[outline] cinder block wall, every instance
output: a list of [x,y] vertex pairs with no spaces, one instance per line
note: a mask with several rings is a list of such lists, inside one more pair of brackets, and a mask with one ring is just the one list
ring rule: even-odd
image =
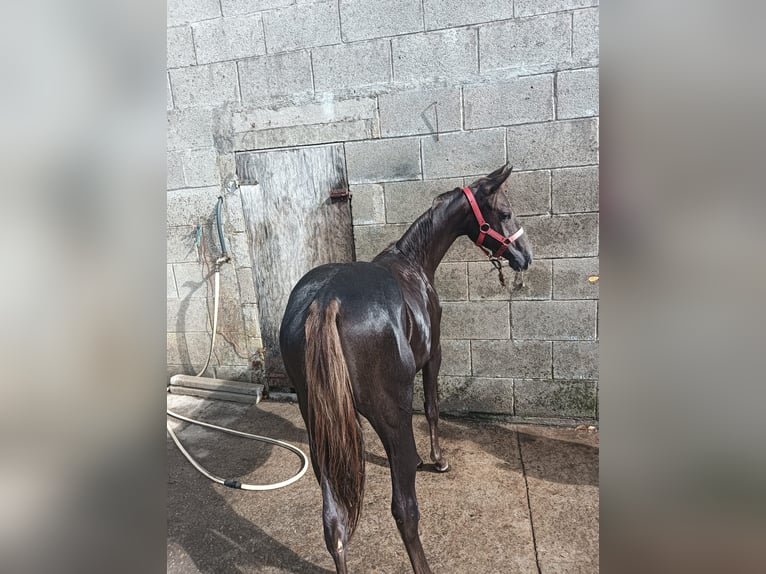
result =
[[[428,0],[168,0],[168,371],[188,371],[205,361],[213,293],[196,245],[196,225],[202,224],[209,240],[216,196],[226,196],[226,233],[233,247],[233,265],[224,267],[220,342],[213,357],[216,375],[249,381],[258,376],[260,338],[251,259],[235,180],[234,152],[343,142],[351,192],[357,258],[369,259],[402,232],[442,192],[471,181],[509,161],[514,167],[509,189],[512,203],[531,239],[537,260],[524,277],[525,287],[504,288],[478,248],[462,239],[448,254],[438,273],[437,285],[444,307],[441,395],[445,411],[510,414],[519,418],[582,419],[597,418],[598,356],[598,24],[598,0],[491,0],[480,2]],[[513,284],[513,272],[506,271],[507,284]]]

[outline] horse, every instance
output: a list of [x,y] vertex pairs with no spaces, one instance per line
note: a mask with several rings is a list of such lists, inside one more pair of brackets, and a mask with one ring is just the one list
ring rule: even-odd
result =
[[431,207],[416,220],[401,237],[369,262],[332,263],[316,267],[303,276],[291,292],[280,328],[280,349],[289,379],[297,392],[300,410],[307,429],[313,470],[322,490],[324,538],[338,574],[347,574],[346,549],[360,517],[365,475],[363,439],[359,416],[366,418],[381,440],[389,461],[392,484],[391,510],[415,574],[431,574],[418,533],[419,512],[415,488],[416,471],[423,463],[417,452],[412,427],[413,377],[422,370],[425,414],[430,428],[431,458],[437,471],[444,472],[450,468],[439,445],[437,379],[442,358],[440,340],[441,305],[433,282],[437,266],[455,240],[465,234],[490,254],[497,267],[504,258],[515,271],[526,271],[532,260],[531,248],[502,188],[512,169],[508,164],[463,188],[457,188],[435,197]]

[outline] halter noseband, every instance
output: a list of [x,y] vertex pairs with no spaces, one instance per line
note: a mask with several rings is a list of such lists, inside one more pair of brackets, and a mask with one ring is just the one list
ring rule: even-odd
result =
[[498,258],[507,250],[509,245],[520,237],[525,232],[521,226],[515,233],[508,237],[504,236],[492,229],[483,216],[471,190],[466,186],[463,191],[471,207],[475,217],[479,225],[479,234],[475,242],[477,246],[489,250],[483,246],[484,239],[488,235],[500,243],[499,247],[491,257]]

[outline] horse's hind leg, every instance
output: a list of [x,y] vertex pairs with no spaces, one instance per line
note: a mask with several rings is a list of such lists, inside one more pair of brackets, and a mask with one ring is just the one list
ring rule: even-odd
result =
[[442,453],[439,443],[438,431],[439,409],[437,383],[437,379],[442,359],[441,348],[439,345],[430,360],[423,368],[424,404],[427,421],[429,425],[431,445],[431,458],[435,465],[436,470],[440,472],[445,472],[449,469],[449,465]]
[[342,506],[336,503],[332,490],[323,478],[321,483],[323,498],[323,513],[324,535],[325,541],[327,548],[334,560],[337,574],[347,574],[345,552],[348,540],[348,518],[345,511]]
[[393,427],[380,420],[369,420],[380,437],[389,459],[392,483],[392,513],[405,546],[415,574],[431,574],[418,533],[419,511],[415,488],[416,472],[419,461],[412,429],[411,415],[408,416],[402,413],[397,427]]

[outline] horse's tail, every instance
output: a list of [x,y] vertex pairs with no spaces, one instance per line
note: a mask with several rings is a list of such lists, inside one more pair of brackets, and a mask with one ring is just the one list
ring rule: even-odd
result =
[[353,533],[360,515],[365,480],[363,436],[354,406],[350,376],[341,345],[337,324],[340,305],[337,299],[332,299],[323,312],[316,300],[312,303],[305,325],[306,346],[305,357],[307,400],[307,423],[310,447],[315,456],[320,481],[329,487],[338,505],[345,510],[348,521],[348,539]]

